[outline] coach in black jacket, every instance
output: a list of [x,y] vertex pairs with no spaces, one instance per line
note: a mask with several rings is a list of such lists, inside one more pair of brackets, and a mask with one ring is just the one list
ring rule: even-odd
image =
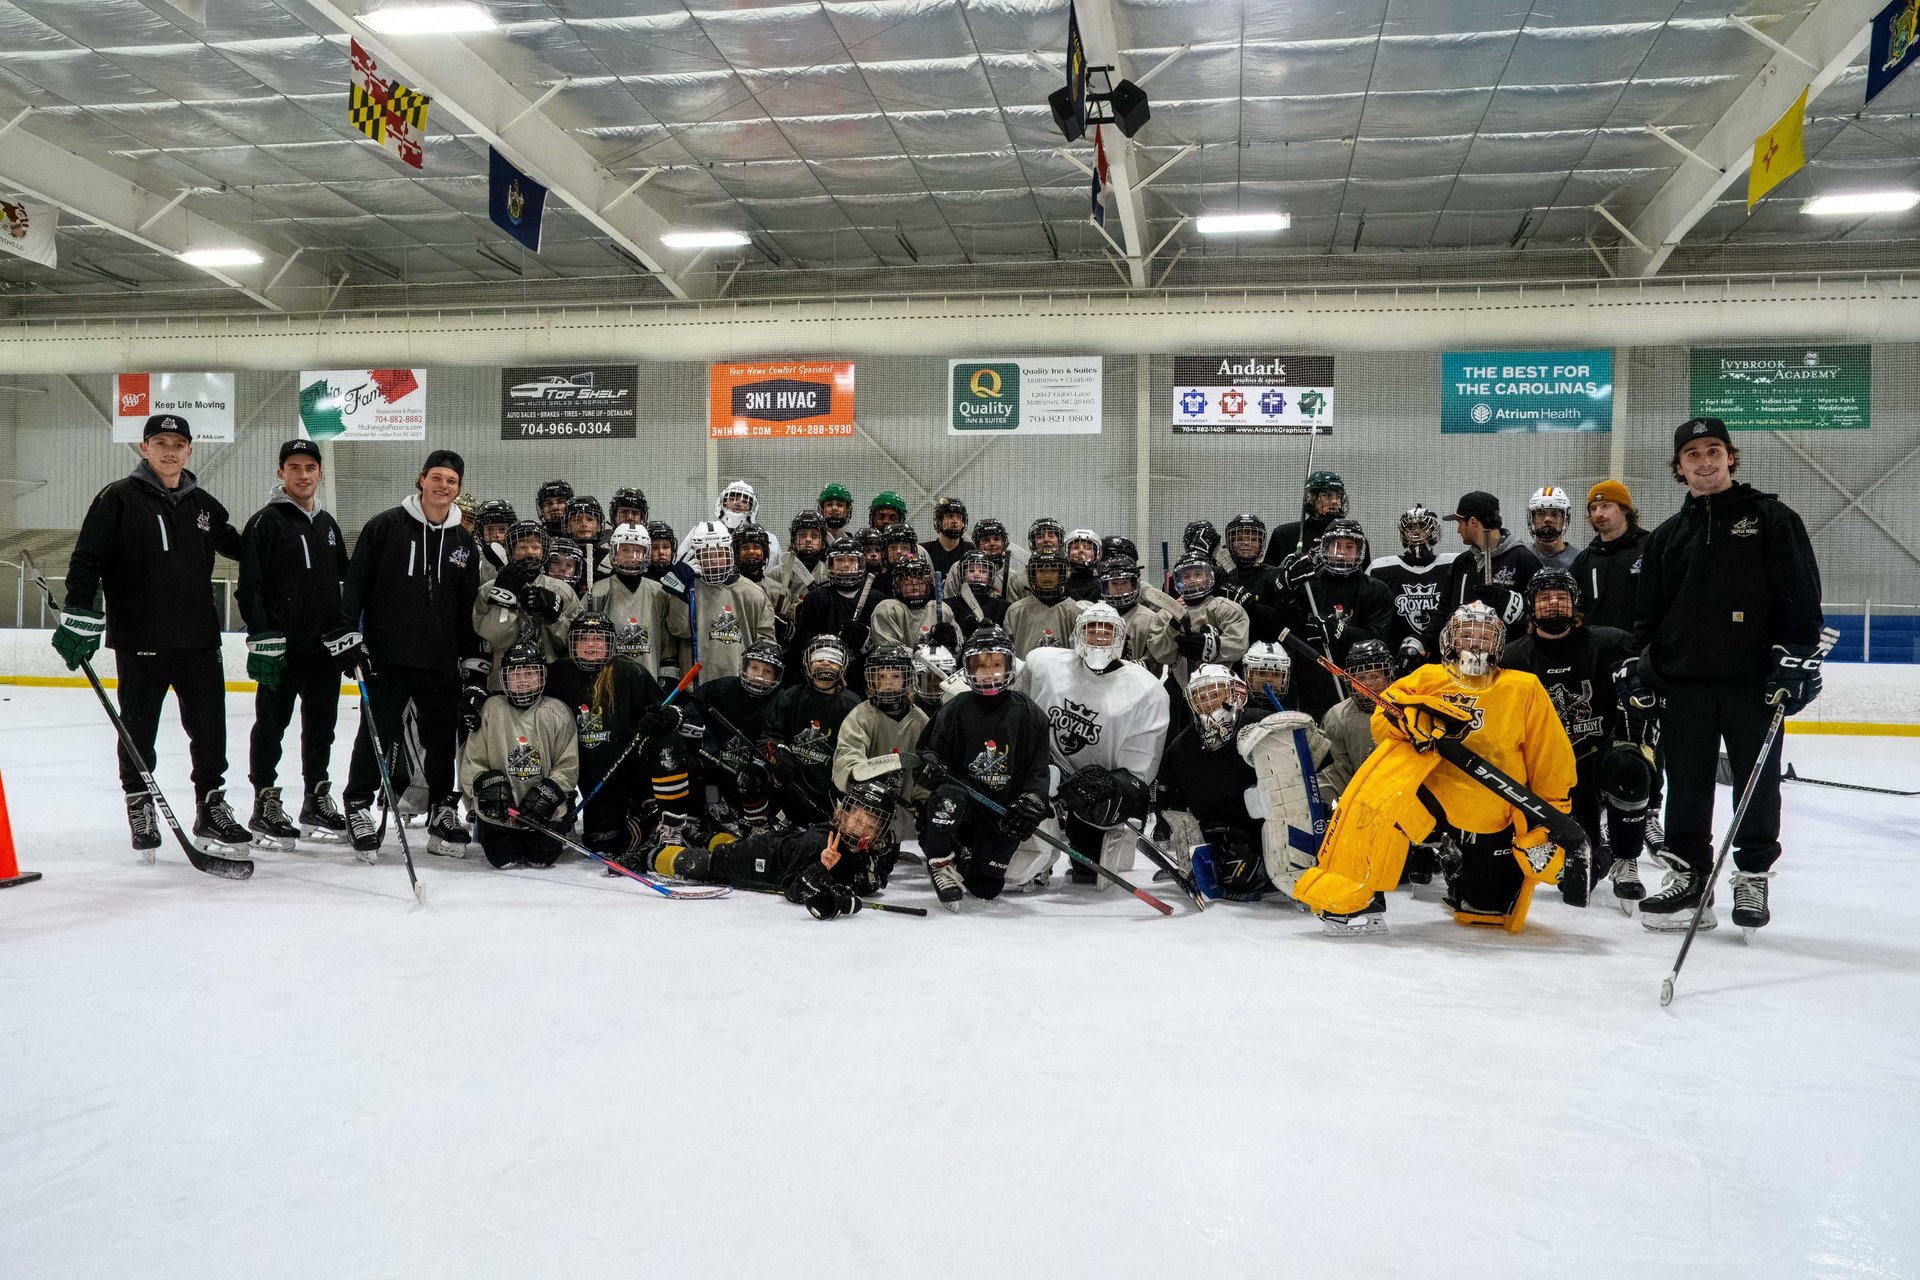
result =
[[[318,506],[316,492],[323,477],[321,452],[313,440],[293,439],[280,446],[277,491],[244,527],[240,556],[238,604],[248,632],[249,673],[258,683],[248,774],[256,795],[252,828],[258,833],[278,800],[277,771],[283,740],[298,698],[302,713],[301,747],[304,788],[303,822],[337,834],[340,825],[327,795],[329,766],[340,701],[340,674],[321,637],[340,623],[340,584],[348,563],[345,540],[333,516]],[[263,806],[262,795],[270,792],[273,806]]]
[[1637,510],[1632,506],[1630,492],[1623,483],[1608,478],[1595,484],[1589,491],[1587,507],[1588,520],[1597,533],[1595,539],[1575,557],[1571,570],[1580,587],[1578,606],[1589,627],[1610,627],[1630,632],[1635,624],[1637,593],[1645,543],[1650,534],[1640,526]]
[[[478,589],[479,550],[454,504],[463,479],[464,461],[450,449],[431,452],[416,481],[416,494],[368,521],[356,543],[342,591],[341,629],[329,635],[327,646],[349,675],[364,663],[369,668],[367,690],[381,742],[391,753],[400,750],[405,707],[413,704],[424,760],[424,778],[431,800],[429,849],[463,857],[468,833],[456,814],[455,739],[461,715],[463,673],[470,684],[477,675],[483,699],[486,668],[471,616]],[[380,783],[378,763],[364,723],[357,738],[344,796],[351,839],[363,860],[372,861],[380,841],[369,810]]]
[[[149,417],[139,446],[143,459],[130,475],[101,489],[87,511],[70,561],[63,618],[53,643],[71,669],[98,651],[101,629],[98,599],[104,588],[106,645],[115,651],[120,712],[150,771],[155,763],[155,738],[164,697],[170,688],[176,693],[189,743],[196,803],[195,833],[230,844],[234,829],[230,811],[218,832],[208,822],[213,807],[224,809],[226,730],[219,615],[214,602],[212,571],[216,554],[236,558],[240,540],[222,504],[201,488],[185,465],[193,452],[188,421],[172,414]],[[154,812],[136,767],[121,748],[120,773],[136,849],[151,849],[161,843]]]

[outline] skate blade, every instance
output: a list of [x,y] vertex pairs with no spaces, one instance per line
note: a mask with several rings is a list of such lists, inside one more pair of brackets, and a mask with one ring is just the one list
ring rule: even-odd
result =
[[[1690,925],[1692,917],[1690,912],[1677,913],[1673,915],[1649,914],[1642,912],[1639,917],[1643,927],[1652,932],[1677,933],[1685,933]],[[1709,913],[1701,919],[1697,932],[1702,933],[1717,929],[1717,920]]]
[[151,866],[157,864],[157,849],[151,848],[133,850],[141,865]]
[[1747,926],[1741,927],[1741,938],[1744,945],[1751,945],[1757,931],[1755,927]]
[[260,833],[255,833],[249,843],[249,848],[256,851],[294,851],[298,844],[295,839],[273,836]]
[[1636,900],[1616,898],[1615,903],[1621,913],[1630,919],[1635,915]]
[[434,837],[429,839],[427,846],[428,852],[440,856],[455,859],[465,859],[470,847],[469,843],[455,843]]
[[243,860],[252,847],[251,842],[236,843],[218,840],[195,833],[193,839],[196,846],[206,853],[219,857]]
[[941,905],[954,914],[960,914],[962,910],[962,900],[957,900],[952,902],[942,902]]
[[317,843],[330,844],[348,844],[348,835],[343,831],[336,831],[330,828],[307,825],[301,827],[301,839]]
[[368,865],[376,865],[378,858],[378,849],[373,850],[355,850],[355,860]]

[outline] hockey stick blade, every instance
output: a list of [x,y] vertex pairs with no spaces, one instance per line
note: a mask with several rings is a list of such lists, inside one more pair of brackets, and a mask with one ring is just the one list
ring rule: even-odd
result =
[[1192,900],[1197,910],[1205,911],[1209,904],[1207,898],[1200,891],[1190,875],[1182,873],[1175,861],[1150,839],[1139,820],[1128,819],[1123,825],[1134,833],[1137,846],[1144,855],[1171,878],[1174,883]]
[[1900,790],[1826,780],[1799,775],[1790,762],[1785,768],[1782,775],[1783,780],[1838,789],[1843,789],[1868,793],[1904,797],[1920,796],[1920,790]]
[[[80,665],[101,705],[115,729],[126,757],[134,762],[139,776],[160,815],[194,868],[206,874],[232,880],[247,880],[254,874],[254,864],[251,860],[231,858],[207,852],[190,840],[165,799],[124,723],[106,692],[90,661],[83,660]],[[22,567],[36,582],[48,605],[58,615],[60,611],[45,577],[29,553],[22,550]]]
[[[1073,861],[1088,868],[1098,876],[1122,888],[1163,915],[1172,916],[1173,908],[1167,903],[1143,889],[1135,886],[1094,859],[1073,848],[1067,842],[1037,828],[1032,833],[1044,843],[1065,854]],[[1007,811],[1005,807],[948,773],[947,778],[957,785],[972,799],[990,812],[1004,816]]]

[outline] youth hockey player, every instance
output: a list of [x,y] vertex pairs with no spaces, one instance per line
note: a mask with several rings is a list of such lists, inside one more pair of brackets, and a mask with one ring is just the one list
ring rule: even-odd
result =
[[[1390,590],[1365,572],[1369,558],[1365,534],[1358,522],[1338,517],[1328,522],[1319,542],[1306,557],[1297,556],[1286,565],[1284,589],[1277,603],[1275,636],[1283,626],[1341,664],[1353,645],[1368,640],[1386,640],[1394,618]],[[1298,708],[1318,720],[1345,694],[1321,667],[1303,668],[1294,682]]]
[[1280,566],[1298,550],[1310,550],[1319,543],[1329,521],[1349,514],[1347,493],[1340,475],[1330,470],[1319,470],[1309,474],[1304,488],[1301,519],[1282,524],[1275,528],[1267,546],[1266,560],[1269,565]]
[[[242,542],[223,505],[202,489],[186,466],[192,455],[191,427],[185,418],[168,414],[148,417],[138,449],[142,457],[129,476],[100,489],[84,516],[69,566],[64,610],[51,642],[71,671],[98,653],[103,632],[117,659],[119,714],[151,772],[159,718],[166,691],[174,690],[189,741],[196,801],[193,834],[215,852],[244,850],[252,838],[225,800],[226,743],[225,684],[211,578],[215,556],[238,557]],[[146,853],[162,843],[155,806],[132,761],[120,746],[120,774],[134,850]]]
[[[1124,661],[1125,625],[1111,605],[1087,605],[1073,621],[1071,649],[1041,648],[1031,652],[1016,678],[1014,689],[1027,695],[1048,721],[1050,758],[1062,777],[1057,794],[1061,815],[1054,826],[1072,846],[1117,873],[1132,868],[1136,836],[1120,824],[1145,818],[1168,731],[1169,705],[1157,679],[1137,663]],[[1069,873],[1074,884],[1104,884],[1091,869],[1072,862]],[[1044,883],[1054,861],[1049,855],[1035,873]]]
[[1268,714],[1276,711],[1289,709],[1292,660],[1284,646],[1274,642],[1255,641],[1250,645],[1238,664],[1238,671],[1247,688],[1249,715]]
[[843,721],[862,700],[846,688],[845,675],[850,656],[837,637],[820,636],[809,642],[802,660],[802,683],[777,694],[762,726],[762,749],[769,761],[779,809],[797,826],[822,821],[831,809],[833,756]]
[[1575,753],[1577,780],[1571,794],[1573,816],[1587,832],[1595,884],[1617,864],[1616,896],[1627,901],[1645,897],[1636,862],[1645,841],[1645,803],[1635,812],[1603,802],[1603,774],[1629,768],[1640,776],[1631,789],[1643,799],[1651,785],[1652,753],[1626,741],[1613,675],[1631,655],[1631,636],[1618,629],[1586,626],[1576,607],[1577,585],[1571,574],[1549,568],[1533,576],[1527,592],[1530,634],[1507,645],[1501,656],[1501,667],[1533,673],[1548,691]]
[[[474,601],[472,627],[494,659],[486,688],[498,693],[502,678],[498,658],[520,643],[537,645],[548,663],[567,651],[569,623],[581,605],[572,587],[548,571],[553,564],[550,542],[540,525],[522,521],[511,530],[509,544],[511,559]],[[469,732],[477,725],[481,709],[479,696],[468,694],[463,710]]]
[[[479,817],[478,838],[488,862],[496,868],[553,866],[562,847],[538,829],[540,825],[570,826],[569,800],[580,774],[573,715],[560,702],[544,694],[548,669],[538,648],[530,644],[515,647],[502,657],[504,690],[486,699],[479,729],[469,735],[462,754],[460,780],[470,811]],[[525,815],[516,820],[509,809]]]
[[1069,568],[1067,587],[1071,598],[1088,603],[1097,601],[1099,594],[1099,579],[1097,565],[1100,540],[1096,532],[1090,529],[1080,528],[1071,531],[1066,540],[1066,557]]
[[1450,610],[1444,599],[1450,565],[1456,553],[1439,551],[1440,518],[1422,504],[1415,504],[1400,516],[1397,529],[1402,547],[1400,555],[1375,558],[1368,569],[1369,575],[1387,588],[1394,612],[1384,642],[1394,654],[1399,674],[1404,674],[1429,661],[1437,650],[1437,635]]
[[1532,539],[1530,547],[1544,569],[1569,570],[1578,552],[1567,543],[1572,507],[1570,496],[1560,486],[1548,485],[1535,490],[1528,502],[1528,529]]
[[885,567],[889,573],[907,560],[920,558],[921,552],[916,529],[909,523],[895,523],[882,530],[882,539],[885,550]]
[[579,545],[595,580],[604,575],[600,554],[604,551],[603,539],[606,525],[605,514],[598,499],[590,495],[580,495],[569,501],[566,510],[567,536]]
[[1589,625],[1611,627],[1630,632],[1635,622],[1635,604],[1647,531],[1642,528],[1627,485],[1611,479],[1599,482],[1590,489],[1587,502],[1588,519],[1597,536],[1576,556],[1571,570],[1580,588],[1579,607]]
[[975,545],[966,539],[968,513],[966,505],[958,497],[942,496],[935,504],[933,520],[936,537],[922,544],[926,556],[933,566],[936,574],[944,575]]
[[1171,613],[1144,606],[1138,564],[1130,557],[1116,555],[1103,560],[1100,567],[1102,602],[1115,609],[1127,627],[1126,653],[1130,660],[1139,662],[1158,680],[1178,654],[1174,641]]
[[788,552],[778,568],[769,573],[761,585],[779,618],[794,622],[802,599],[812,588],[827,582],[826,560],[827,526],[817,511],[805,510],[795,515],[790,525]]
[[984,623],[1003,625],[1009,603],[993,589],[995,570],[989,558],[977,548],[972,548],[961,557],[948,577],[947,602],[953,612],[955,624],[963,638]]
[[[801,673],[806,646],[817,637],[828,636],[838,637],[847,653],[855,655],[863,653],[870,635],[872,615],[884,597],[875,591],[873,577],[864,569],[864,560],[851,538],[843,536],[830,545],[826,559],[828,586],[808,593],[797,614],[794,637],[787,648],[789,669]],[[855,675],[854,688],[864,689]]]
[[[930,720],[930,714],[915,703],[913,696],[914,658],[904,647],[886,643],[866,656],[867,700],[849,712],[840,727],[830,769],[835,794],[847,792],[864,771],[883,764],[890,755],[910,771],[917,760],[915,749]],[[896,830],[912,831],[912,813],[926,794],[924,783],[911,778],[898,794],[902,812],[896,816]]]
[[551,480],[540,485],[536,492],[535,512],[550,537],[566,536],[566,508],[575,495],[570,483],[564,480]]
[[1083,602],[1069,599],[1066,586],[1068,568],[1064,559],[1053,551],[1034,552],[1027,562],[1028,593],[1010,603],[1006,616],[1006,629],[1012,637],[1016,656],[1023,659],[1036,649],[1044,647],[1066,647],[1072,632],[1073,621],[1086,606]]
[[[690,640],[701,666],[700,683],[740,673],[744,653],[751,644],[776,640],[772,609],[760,587],[740,579],[735,562],[732,538],[718,521],[699,524],[688,535],[682,559],[660,583],[669,597],[668,628],[671,635]],[[697,622],[698,636],[692,629]]]
[[[967,892],[984,899],[996,898],[1006,887],[1012,856],[1048,813],[1048,726],[1044,715],[1026,696],[1010,688],[1015,660],[1011,635],[991,625],[979,627],[964,643],[960,663],[967,690],[946,702],[931,721],[919,745],[917,776],[933,790],[923,809],[919,838],[930,878],[941,903],[955,912]],[[998,815],[973,801],[956,781],[979,792],[1007,811]],[[1019,870],[1026,881],[1041,875],[1038,857]],[[1044,866],[1050,867],[1055,855],[1049,847],[1044,854]]]
[[[737,480],[727,485],[715,502],[713,520],[719,524],[731,535],[747,524],[758,524],[758,500],[754,488],[744,480]],[[778,568],[783,548],[776,536],[767,531],[768,547],[767,568]]]
[[1543,829],[1528,829],[1521,813],[1438,755],[1431,743],[1452,736],[1555,808],[1568,813],[1575,772],[1573,753],[1548,695],[1535,676],[1498,667],[1505,629],[1491,609],[1476,600],[1455,611],[1439,637],[1443,664],[1429,664],[1390,685],[1383,697],[1397,709],[1400,720],[1376,711],[1373,733],[1380,746],[1353,777],[1340,799],[1315,866],[1302,873],[1293,895],[1321,915],[1329,933],[1340,935],[1384,932],[1384,891],[1398,883],[1411,842],[1439,842],[1448,886],[1445,904],[1460,924],[1498,925],[1516,933],[1524,922],[1535,884],[1558,882],[1566,857]]
[[759,643],[748,648],[740,675],[712,681],[700,688],[697,700],[704,726],[704,749],[724,762],[721,768],[702,771],[717,788],[717,794],[707,808],[715,826],[731,830],[737,827],[764,828],[772,818],[772,771],[760,744],[769,736],[764,730],[767,715],[783,684],[787,662],[778,644]]
[[1526,585],[1541,564],[1529,548],[1515,540],[1502,524],[1498,498],[1482,490],[1464,495],[1446,520],[1455,521],[1459,538],[1470,550],[1454,559],[1448,567],[1445,607],[1449,615],[1461,605],[1475,601],[1486,604],[1501,619],[1510,640],[1522,633]]
[[973,542],[994,566],[994,578],[991,587],[992,593],[1011,602],[1012,588],[1017,581],[1024,588],[1025,565],[1028,553],[1021,549],[1011,547],[1009,533],[1003,522],[990,516],[977,522],[973,530]]
[[[1642,923],[1651,928],[1685,929],[1711,871],[1714,778],[1723,740],[1734,779],[1745,781],[1756,765],[1760,744],[1776,708],[1796,715],[1820,692],[1820,573],[1800,516],[1775,497],[1734,479],[1740,460],[1724,421],[1695,417],[1676,430],[1671,470],[1688,491],[1680,510],[1654,530],[1644,545],[1633,638],[1642,656],[1624,669],[1622,695],[1642,716],[1657,703],[1666,785],[1666,886],[1641,904]],[[1779,853],[1779,741],[1777,737],[1733,845],[1733,921],[1745,930],[1769,923],[1768,882]],[[1701,929],[1711,927],[1711,910],[1702,916]]]
[[640,525],[624,524],[615,527],[609,541],[609,576],[595,587],[589,607],[608,618],[614,629],[618,657],[637,664],[658,679],[669,640],[667,625],[668,597],[658,581],[648,575],[651,540]]
[[845,486],[837,483],[831,483],[822,488],[817,501],[817,508],[829,531],[829,541],[841,535],[850,521],[853,501],[851,493]]
[[891,526],[906,522],[908,509],[903,499],[894,491],[881,491],[871,502],[869,512],[869,527],[883,532]]
[[481,587],[486,586],[510,558],[507,542],[509,532],[518,519],[512,504],[502,499],[489,499],[479,504],[476,516],[476,540],[482,553],[479,560]]
[[885,535],[879,530],[867,526],[855,532],[853,540],[862,557],[863,567],[871,579],[873,591],[882,599],[891,592],[886,554]]
[[1265,523],[1252,513],[1240,513],[1227,523],[1222,553],[1227,561],[1217,587],[1223,597],[1239,604],[1249,614],[1250,636],[1256,639],[1273,639],[1278,633],[1277,606],[1282,584],[1277,570],[1264,561],[1267,533]]
[[[433,450],[416,478],[416,494],[370,520],[359,535],[342,585],[341,624],[324,638],[329,652],[349,676],[365,670],[368,699],[381,742],[398,751],[407,705],[413,705],[429,801],[429,851],[455,857],[465,856],[469,832],[457,815],[455,752],[463,699],[478,699],[462,690],[484,689],[490,668],[472,621],[478,593],[477,547],[460,526],[453,502],[462,482],[465,462],[451,450]],[[381,837],[370,808],[381,779],[368,726],[363,722],[355,742],[347,784],[343,791],[350,839],[361,861],[374,861]]]
[[549,577],[564,584],[571,589],[577,599],[586,595],[589,571],[586,554],[579,544],[569,537],[561,536],[548,539],[547,559],[543,571]]
[[1060,522],[1049,515],[1034,520],[1029,526],[1026,549],[1020,553],[1017,563],[1010,557],[1010,570],[1007,582],[1007,597],[1010,602],[1019,600],[1031,592],[1030,575],[1025,571],[1034,556],[1044,554],[1059,556],[1064,561],[1062,553],[1065,531]]
[[883,645],[896,645],[909,654],[913,647],[927,643],[951,649],[959,646],[957,619],[952,607],[933,599],[933,570],[929,561],[917,555],[894,566],[892,598],[883,601],[874,609],[868,642],[869,651]]
[[625,523],[645,528],[651,515],[648,500],[640,488],[633,486],[625,486],[615,490],[607,505],[608,522],[613,528]]
[[649,576],[659,580],[678,557],[678,538],[672,526],[661,520],[650,520],[647,525],[650,549]]
[[[1332,762],[1320,775],[1328,801],[1337,798],[1375,748],[1372,726],[1374,702],[1355,691],[1333,706],[1321,720],[1332,751]],[[1384,691],[1395,677],[1394,663],[1384,644],[1376,640],[1365,640],[1351,646],[1342,665],[1360,686],[1375,695]]]
[[[332,515],[317,505],[316,493],[323,476],[320,448],[308,439],[284,442],[279,451],[278,486],[268,504],[253,515],[240,538],[238,604],[247,628],[248,674],[258,682],[249,765],[255,803],[248,827],[260,848],[289,849],[300,836],[325,841],[344,840],[345,821],[330,797],[329,766],[340,703],[340,673],[320,638],[338,624],[341,582],[348,560],[345,539]],[[293,717],[296,698],[302,711],[301,752],[304,786],[299,827],[287,818],[277,777],[283,737]]]
[[741,578],[765,589],[764,580],[766,575],[771,540],[768,532],[756,524],[749,522],[733,530],[733,545],[736,568]]
[[1215,594],[1217,569],[1210,557],[1190,554],[1175,565],[1171,578],[1180,604],[1171,624],[1176,657],[1167,665],[1177,691],[1183,691],[1189,670],[1205,661],[1229,665],[1240,660],[1250,642],[1250,623],[1244,608]]

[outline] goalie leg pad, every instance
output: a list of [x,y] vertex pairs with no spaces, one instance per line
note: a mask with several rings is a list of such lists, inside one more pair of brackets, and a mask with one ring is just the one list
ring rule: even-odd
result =
[[1264,819],[1262,838],[1266,877],[1282,891],[1290,893],[1301,875],[1313,866],[1328,827],[1328,805],[1321,794],[1309,732],[1318,734],[1310,717],[1299,712],[1281,711],[1242,729],[1236,748],[1255,772],[1256,783],[1247,796],[1249,817]]
[[1410,844],[1427,839],[1436,819],[1419,797],[1420,786],[1439,762],[1433,753],[1418,752],[1409,744],[1388,739],[1364,762],[1342,795],[1319,851],[1318,863],[1300,874],[1291,889],[1276,878],[1276,885],[1316,912],[1346,915],[1363,910],[1371,903],[1375,892],[1391,890],[1399,880]]

